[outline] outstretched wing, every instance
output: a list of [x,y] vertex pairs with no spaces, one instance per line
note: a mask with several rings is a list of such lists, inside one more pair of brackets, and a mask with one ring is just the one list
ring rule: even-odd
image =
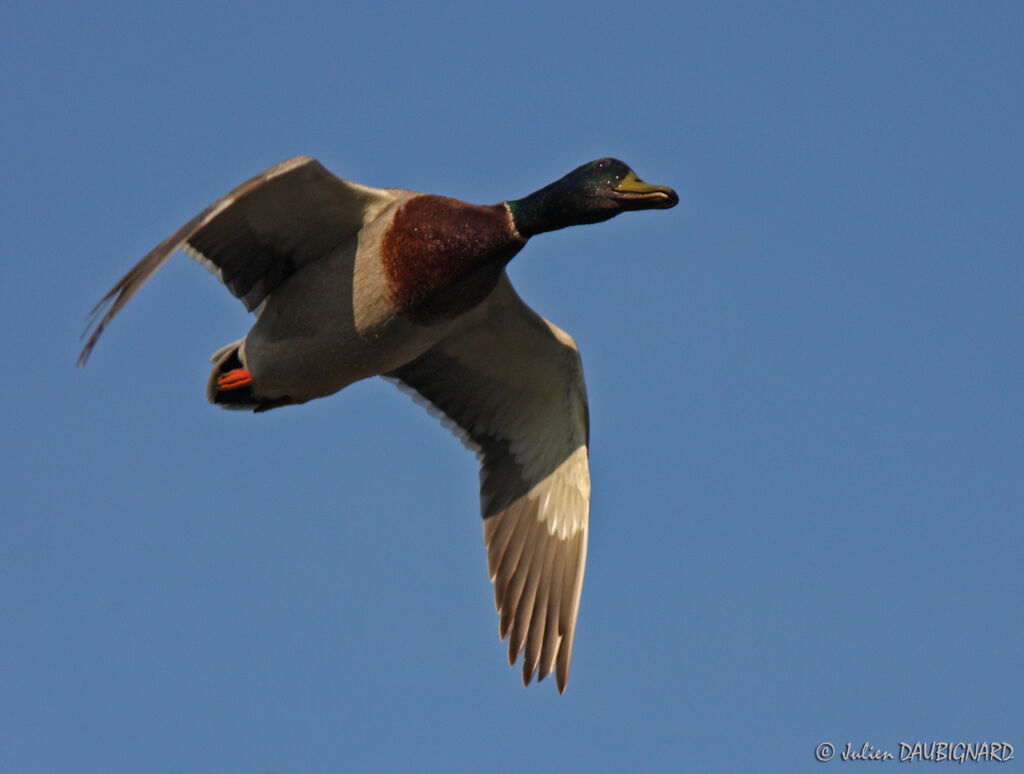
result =
[[509,636],[509,664],[523,651],[523,681],[526,686],[536,671],[538,681],[555,669],[558,689],[563,692],[567,681],[586,558],[590,488],[588,457],[588,410],[580,357],[570,336],[529,309],[516,294],[504,273],[498,286],[482,304],[467,315],[466,324],[417,359],[389,374],[443,416],[445,422],[481,459],[481,503],[490,577],[494,584],[502,640]]
[[359,231],[394,199],[392,191],[367,187],[336,177],[313,158],[302,156],[285,161],[250,179],[194,217],[143,258],[101,300],[92,311],[84,334],[89,336],[77,363],[84,365],[103,329],[144,283],[179,249],[214,271],[234,295],[242,300],[248,310],[256,309],[284,280],[303,266],[327,254]]

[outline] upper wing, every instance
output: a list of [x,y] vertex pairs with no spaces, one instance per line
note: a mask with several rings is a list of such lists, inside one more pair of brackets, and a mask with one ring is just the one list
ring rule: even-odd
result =
[[302,156],[285,161],[250,179],[191,219],[141,260],[101,300],[92,311],[86,333],[90,335],[77,363],[84,365],[105,325],[178,248],[216,272],[231,292],[252,311],[291,274],[304,265],[328,253],[359,231],[395,198],[391,191],[367,187],[337,178],[313,158]]
[[590,489],[588,458],[588,411],[580,357],[570,336],[537,315],[520,300],[504,273],[495,291],[468,316],[464,326],[417,359],[389,374],[446,417],[445,422],[481,458],[481,503],[490,577],[494,584],[502,640],[508,635],[510,666],[524,649],[523,680],[527,685],[536,670],[539,681],[555,668],[558,691],[565,691],[586,559]]

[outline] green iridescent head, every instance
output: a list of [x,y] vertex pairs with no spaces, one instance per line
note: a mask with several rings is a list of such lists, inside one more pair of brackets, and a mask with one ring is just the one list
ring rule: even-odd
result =
[[624,211],[650,209],[665,209],[673,207],[678,203],[678,196],[671,188],[645,183],[623,162],[612,158],[605,158],[584,164],[557,181],[522,199],[508,202],[518,232],[524,237],[569,226],[600,222],[608,219]]

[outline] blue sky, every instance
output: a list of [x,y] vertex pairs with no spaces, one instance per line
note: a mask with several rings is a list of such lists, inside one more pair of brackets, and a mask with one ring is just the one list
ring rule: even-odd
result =
[[[1024,230],[1024,10],[1016,3],[628,3],[164,4],[12,2],[0,27],[5,271],[0,307],[5,343],[0,399],[5,456],[0,471],[0,769],[13,772],[200,772],[274,774],[350,771],[821,771],[813,750],[822,741],[898,751],[900,741],[1009,741],[1023,754],[1024,478]],[[208,354],[247,331],[251,318],[202,268],[177,255],[105,333],[86,370],[74,369],[85,313],[136,260],[204,206],[259,170],[295,154],[312,154],[343,178],[491,202],[522,196],[594,157],[620,156],[648,180],[677,188],[681,205],[537,237],[509,268],[521,296],[577,339],[591,398],[593,494],[590,549],[570,682],[561,698],[550,680],[525,690],[504,662],[482,544],[474,457],[404,394],[374,379],[327,399],[258,416],[213,409],[204,398]]]

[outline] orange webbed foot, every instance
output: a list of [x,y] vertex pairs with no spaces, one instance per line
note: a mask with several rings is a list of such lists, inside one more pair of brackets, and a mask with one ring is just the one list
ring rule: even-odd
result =
[[219,390],[228,391],[243,388],[251,385],[253,381],[249,370],[238,368],[240,369],[233,369],[222,374],[217,377],[217,386]]

